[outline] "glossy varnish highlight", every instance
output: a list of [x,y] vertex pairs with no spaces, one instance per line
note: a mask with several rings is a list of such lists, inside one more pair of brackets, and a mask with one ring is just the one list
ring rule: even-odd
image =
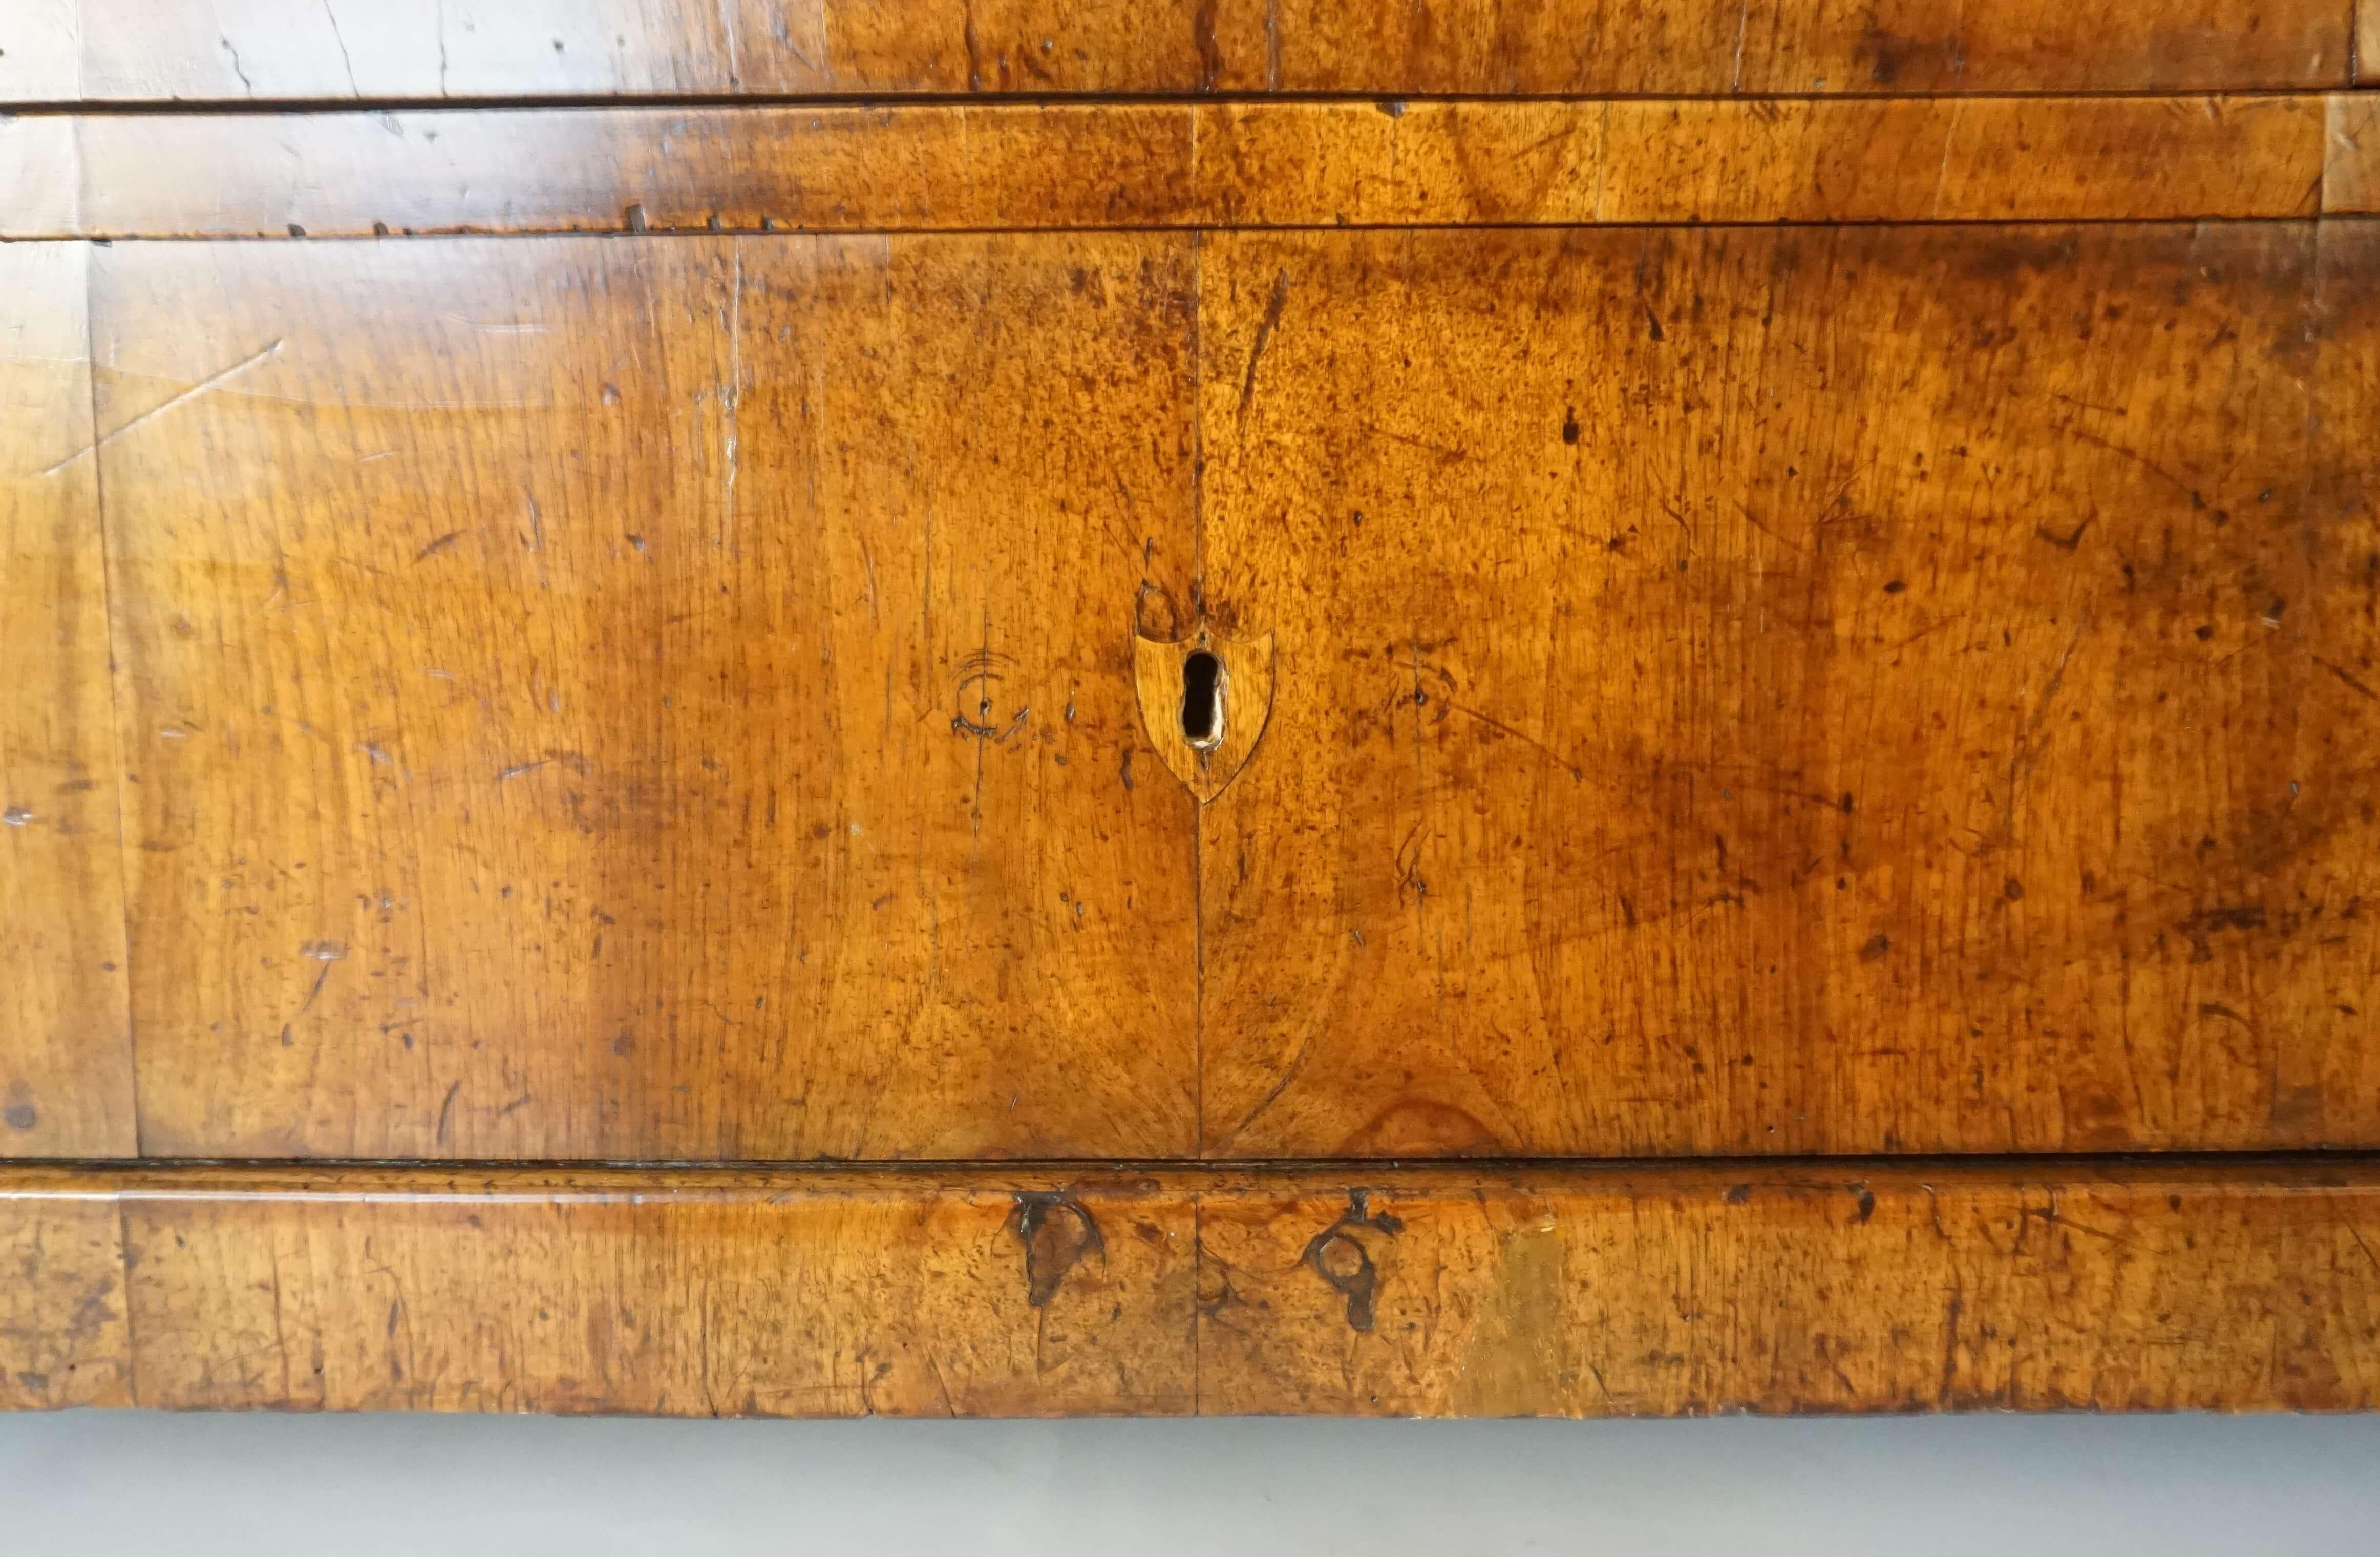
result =
[[2294,218],[2363,208],[2380,140],[2362,133],[2366,99],[2340,94],[2220,98],[2013,98],[1761,102],[1281,103],[437,111],[289,115],[30,116],[0,127],[0,147],[16,146],[30,197],[0,211],[0,235],[26,237],[326,237],[455,233],[1288,227]]
[[108,622],[96,462],[91,458],[84,248],[64,245],[0,245],[0,1157],[123,1157],[135,1151],[117,794],[120,778],[108,668]]
[[2239,90],[2345,85],[2349,73],[2353,0],[2007,0],[1983,6],[1929,0],[1437,0],[1386,8],[1342,0],[987,0],[959,7],[926,0],[727,0],[718,5],[607,0],[528,9],[503,0],[29,0],[0,35],[0,102],[472,99],[657,95],[1340,91],[1356,93],[1846,93]]

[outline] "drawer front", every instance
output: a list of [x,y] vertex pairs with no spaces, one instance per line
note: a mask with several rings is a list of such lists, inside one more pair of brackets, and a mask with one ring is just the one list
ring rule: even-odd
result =
[[[1165,103],[24,118],[8,131],[102,191],[29,229],[133,241],[10,244],[4,258],[39,314],[12,335],[9,502],[11,662],[27,669],[7,755],[14,986],[0,1138],[13,1155],[657,1160],[1695,1155],[2333,1148],[2380,1140],[2380,1054],[2365,1034],[2374,526],[2359,436],[2374,379],[2374,232],[2358,209],[2369,116],[2348,97],[1799,103]],[[1192,745],[1184,679],[1199,647],[1220,655],[1226,734]],[[1925,131],[1922,177],[1852,130],[1873,112]],[[387,231],[498,228],[496,236],[162,242],[163,235]],[[1089,202],[1055,173],[1085,156],[1119,180]],[[1997,209],[2106,220],[1943,222]],[[1656,176],[1710,149],[1692,190]]]
[[[2267,225],[797,237],[126,245],[90,252],[126,772],[125,836],[143,1145],[170,1155],[639,1158],[1960,1152],[2345,1146],[2380,1139],[2380,1057],[2366,1040],[2375,536],[2352,433],[2373,359],[2372,243],[2360,228]],[[1179,687],[1137,697],[1135,659],[1197,628],[1266,647],[1270,684],[1204,805],[1174,776]]]
[[1208,595],[1230,618],[1277,634],[1281,674],[1266,748],[1202,820],[1208,1142],[1228,1154],[2010,1151],[2338,1145],[2380,1140],[2380,1049],[2372,1036],[2380,566],[2368,455],[2377,248],[2368,226],[2269,225],[1217,235],[1201,260],[1203,552]]
[[120,246],[93,252],[100,420],[128,769],[126,833],[143,1145],[151,1153],[246,1156],[708,1158],[1187,1154],[1194,1148],[1195,803],[1146,759],[1130,672],[1133,604],[1145,578],[1187,595],[1192,548],[1190,239],[1084,236]]

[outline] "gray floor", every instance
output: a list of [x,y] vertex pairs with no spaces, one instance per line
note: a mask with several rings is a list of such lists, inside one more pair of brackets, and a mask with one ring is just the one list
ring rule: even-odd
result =
[[141,1412],[0,1417],[0,1551],[13,1557],[116,1554],[536,1554],[969,1553],[1364,1553],[1538,1551],[1614,1553],[2371,1553],[2380,1551],[2380,1418],[1969,1418],[1627,1423],[1068,1422],[727,1423],[465,1417],[168,1417]]

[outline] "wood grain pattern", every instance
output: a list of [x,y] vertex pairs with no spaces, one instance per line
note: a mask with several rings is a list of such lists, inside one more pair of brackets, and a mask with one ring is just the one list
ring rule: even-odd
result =
[[1312,1184],[1295,1198],[1269,1184],[1201,1198],[1201,1411],[1401,1416],[1630,1416],[1961,1410],[2364,1409],[2380,1403],[2380,1278],[2371,1189],[2357,1176],[2314,1186],[2292,1169],[1883,1170],[1847,1165],[1756,1173],[1712,1167],[1574,1178],[1552,1170],[1354,1188]]
[[[22,1247],[28,1223],[123,1219],[138,1403],[152,1406],[648,1411],[679,1415],[1026,1415],[1097,1412],[1594,1416],[1960,1409],[2370,1409],[2380,1402],[2380,1182],[2367,1160],[2315,1163],[1809,1164],[1463,1171],[906,1174],[358,1170],[315,1175],[228,1169],[72,1175],[20,1170],[0,1180],[0,1247]],[[119,1313],[114,1286],[0,1287],[0,1308],[55,1322],[79,1303]],[[0,1325],[0,1361],[12,1368],[50,1332]],[[79,1355],[124,1356],[120,1325]]]
[[727,0],[697,6],[666,0],[587,0],[524,5],[518,0],[83,0],[82,92],[87,101],[490,99],[605,96],[931,92],[1099,92],[1188,89],[1208,72],[1195,6],[1184,0],[1153,7],[1064,0],[986,0],[963,7],[924,0]]
[[1297,91],[1370,93],[1723,94],[2270,89],[2345,84],[2354,0],[2003,0],[1985,7],[1936,0],[1439,0],[1383,9],[1345,0],[980,0],[964,8],[920,0],[725,0],[715,6],[622,0],[525,6],[514,0],[25,0],[0,28],[0,94],[16,101],[381,100],[668,94]]
[[[1276,0],[1273,83],[1311,91],[1512,93],[1668,94],[2187,90],[2247,84],[2331,85],[2343,80],[2350,13],[2340,0],[2294,0],[2279,5],[2228,0],[2010,0],[1981,6],[1917,0],[1451,0],[1385,9],[1333,0]],[[1233,0],[1227,12],[1251,13],[1267,0]]]
[[2319,98],[2044,99],[1407,104],[1391,113],[1353,104],[1234,104],[1198,109],[1197,208],[1207,225],[1239,226],[2044,220],[2085,217],[2313,215],[2320,191]]
[[2327,117],[2328,138],[2323,203],[2325,213],[2339,215],[2380,215],[2380,93],[2335,94],[2329,101]]
[[575,109],[270,116],[143,116],[79,121],[89,198],[81,218],[89,236],[143,233],[193,236],[402,233],[760,229],[849,230],[1185,225],[1191,120],[1183,107],[942,106],[904,108]]
[[0,1170],[0,1411],[131,1405],[131,1358],[119,1209],[111,1194],[77,1194],[74,1182],[52,1170]]
[[73,121],[82,164],[80,196],[0,213],[0,234],[22,237],[356,236],[384,233],[1406,225],[2310,217],[2322,206],[2326,101],[2293,98],[1929,99],[1782,102],[1154,104],[552,110],[310,115],[91,116]]
[[[1213,235],[1201,255],[1204,598],[1224,630],[1279,635],[1278,694],[1261,755],[1202,816],[1205,1147],[1219,1156],[1791,1153],[2313,1147],[2380,1141],[2380,1049],[2370,1042],[2379,638],[2367,452],[2374,310],[2315,299],[2370,298],[2376,250],[2355,226],[2315,286],[2315,228],[2292,226]],[[2309,423],[2317,372],[2331,414]]]
[[1146,580],[1186,595],[1190,545],[1187,238],[983,237],[940,240],[716,239],[120,246],[96,255],[100,409],[125,689],[143,1139],[154,1154],[685,1159],[1164,1155],[1192,1150],[1193,801],[1151,783],[1131,675],[1131,602]]
[[1185,1414],[1195,1403],[1190,1331],[1195,1270],[1193,1207],[1120,1179],[937,1184],[905,1178],[742,1183],[731,1175],[685,1190],[625,1175],[558,1191],[504,1177],[384,1193],[363,1174],[324,1194],[126,1198],[129,1279],[142,1404],[218,1408],[625,1411],[686,1416]]
[[135,1144],[119,840],[116,753],[97,473],[87,452],[92,434],[84,246],[77,244],[0,245],[0,1157],[132,1155]]

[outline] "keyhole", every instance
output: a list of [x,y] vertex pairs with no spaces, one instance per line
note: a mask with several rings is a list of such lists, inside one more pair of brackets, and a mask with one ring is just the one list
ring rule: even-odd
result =
[[1204,750],[1220,743],[1223,717],[1220,666],[1214,654],[1200,650],[1186,656],[1184,665],[1184,690],[1181,715],[1183,734],[1190,744]]

